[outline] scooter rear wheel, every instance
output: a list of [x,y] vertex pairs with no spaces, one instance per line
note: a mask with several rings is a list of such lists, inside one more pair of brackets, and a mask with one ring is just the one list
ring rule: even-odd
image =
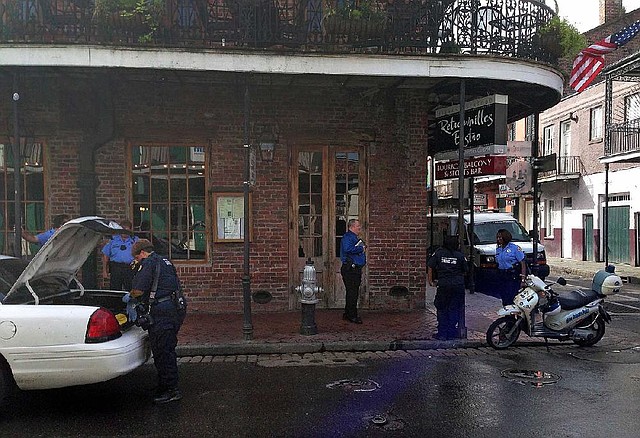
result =
[[494,349],[500,350],[508,348],[516,342],[520,333],[520,328],[516,319],[511,316],[504,316],[494,321],[489,327],[486,334],[487,343]]
[[595,333],[593,337],[587,340],[574,340],[573,342],[579,346],[584,347],[589,347],[594,345],[601,340],[605,333],[605,322],[601,317],[596,316],[594,322],[582,325],[579,325],[575,328],[582,328],[591,329],[595,331]]

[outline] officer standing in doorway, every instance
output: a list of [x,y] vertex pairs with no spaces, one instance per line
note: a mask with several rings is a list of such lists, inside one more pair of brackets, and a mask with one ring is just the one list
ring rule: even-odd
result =
[[363,268],[366,263],[365,246],[363,241],[357,237],[361,230],[361,223],[356,219],[350,219],[347,224],[348,229],[341,239],[340,248],[340,257],[342,262],[341,273],[346,291],[345,307],[343,317],[347,321],[358,324],[362,324],[362,320],[358,315],[357,305],[362,272]]
[[[118,290],[131,291],[131,283],[134,273],[130,265],[134,261],[131,251],[133,244],[140,239],[136,235],[122,234],[118,234],[113,236],[102,248],[103,260],[103,279],[109,278],[110,282],[109,286],[111,290]],[[132,226],[131,221],[125,220],[120,223],[124,230],[130,231]]]
[[[133,278],[131,296],[141,301],[147,314],[138,315],[138,320],[141,326],[149,331],[149,336],[155,365],[158,375],[158,388],[153,400],[157,405],[179,400],[183,397],[178,388],[178,373],[176,349],[177,343],[177,335],[186,314],[186,305],[175,267],[169,260],[155,253],[153,246],[148,239],[140,239],[132,247],[131,254],[139,264],[138,270]],[[144,325],[140,322],[144,319]]]

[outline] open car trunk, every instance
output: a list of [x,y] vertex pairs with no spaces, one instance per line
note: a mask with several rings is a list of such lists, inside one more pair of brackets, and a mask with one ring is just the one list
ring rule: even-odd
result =
[[29,262],[12,257],[0,256],[0,295],[3,305],[17,304],[50,305],[73,305],[103,307],[115,314],[126,314],[127,304],[122,300],[126,292],[94,289],[85,289],[75,275],[82,265],[104,237],[127,232],[114,222],[96,217],[86,217],[71,220],[58,229]]

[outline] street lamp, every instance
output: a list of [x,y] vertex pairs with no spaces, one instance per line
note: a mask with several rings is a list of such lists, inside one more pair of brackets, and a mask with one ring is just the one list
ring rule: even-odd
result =
[[273,125],[262,127],[260,134],[259,134],[258,138],[258,144],[261,160],[261,161],[266,162],[273,162],[275,150],[278,139],[275,128]]

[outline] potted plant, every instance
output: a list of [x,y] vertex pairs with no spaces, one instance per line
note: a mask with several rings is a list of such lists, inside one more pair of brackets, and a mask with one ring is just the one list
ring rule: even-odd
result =
[[334,8],[330,8],[324,17],[323,22],[323,26],[326,34],[345,43],[370,40],[382,37],[386,26],[387,14],[376,1],[370,0],[346,0],[343,4]]
[[547,55],[552,61],[556,62],[560,58],[574,58],[581,50],[587,46],[587,40],[575,27],[564,18],[560,18],[556,15],[545,25],[540,30],[538,34],[538,40],[543,53]]
[[95,0],[95,4],[93,20],[96,25],[98,33],[109,40],[120,31],[137,35],[139,42],[149,42],[161,25],[165,9],[165,0]]

